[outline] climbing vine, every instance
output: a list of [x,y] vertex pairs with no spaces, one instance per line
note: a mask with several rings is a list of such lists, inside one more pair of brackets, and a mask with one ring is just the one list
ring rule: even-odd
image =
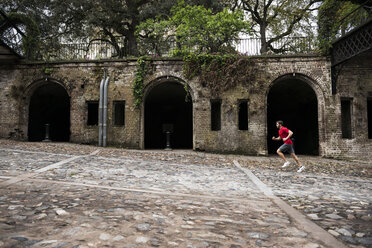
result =
[[[184,67],[183,69],[185,78],[190,80],[198,75],[203,87],[209,88],[212,96],[217,96],[222,92],[233,88],[239,84],[247,86],[249,85],[252,89],[259,88],[259,85],[252,85],[255,80],[255,63],[249,57],[234,55],[200,55],[190,54],[184,57]],[[137,65],[135,79],[132,86],[134,101],[134,107],[139,108],[143,100],[144,79],[148,70],[147,61],[142,57],[137,60]],[[184,87],[186,94],[185,101],[188,101],[189,97],[189,91],[186,83]]]
[[184,84],[184,89],[186,93],[185,98],[185,102],[189,102],[190,100],[190,95],[187,83]]
[[135,104],[134,104],[136,108],[139,108],[142,102],[143,98],[143,91],[144,79],[146,75],[146,72],[147,68],[145,59],[142,57],[138,59],[137,62],[136,74],[134,82],[132,86],[134,100],[135,102]]
[[239,84],[246,85],[255,80],[254,63],[249,57],[233,55],[196,55],[192,54],[184,57],[184,73],[186,78],[191,79],[196,76],[199,76],[203,87],[208,87],[213,97],[222,92],[232,88]]

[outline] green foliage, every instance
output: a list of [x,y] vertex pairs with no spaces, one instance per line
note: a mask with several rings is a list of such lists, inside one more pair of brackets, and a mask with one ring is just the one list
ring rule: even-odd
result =
[[50,53],[58,49],[59,45],[62,40],[65,42],[70,41],[78,36],[80,37],[85,30],[86,26],[83,20],[89,11],[87,11],[81,7],[81,0],[67,0],[63,1],[45,0],[2,0],[0,3],[0,9],[4,10],[8,16],[12,16],[13,14],[25,16],[24,21],[15,24],[21,29],[25,31],[27,37],[26,39],[26,43],[30,50],[25,49],[30,55],[26,56],[30,59],[45,59],[45,54]]
[[[350,2],[334,0],[325,0],[319,9],[318,20],[319,33],[318,38],[320,47],[322,54],[329,54],[331,46],[332,41],[334,41],[338,32],[342,33],[351,26],[356,26],[355,21],[361,18],[359,16],[352,15],[347,19],[342,20],[344,16],[345,16],[354,10],[358,6]],[[343,21],[343,23],[340,22]]]
[[190,100],[190,95],[188,87],[188,86],[185,82],[184,87],[184,89],[186,93],[185,98],[185,102],[189,102]]
[[239,84],[243,85],[247,85],[255,81],[255,75],[254,62],[247,57],[232,55],[199,55],[192,54],[184,57],[184,71],[185,77],[189,80],[196,76],[199,76],[203,87],[209,87],[212,96],[217,96],[222,92],[230,89]]
[[137,60],[137,65],[136,74],[134,82],[132,86],[132,90],[135,103],[135,108],[139,108],[141,105],[143,98],[143,87],[144,79],[146,75],[147,68],[145,59],[142,57]]
[[173,57],[184,57],[190,54],[190,51],[188,49],[176,48],[172,50],[171,55]]
[[[96,0],[92,1],[70,0],[59,1],[51,0],[2,0],[0,3],[0,8],[8,13],[15,12],[23,14],[28,16],[35,21],[41,33],[40,38],[41,45],[40,47],[42,51],[48,51],[48,54],[42,54],[47,57],[51,52],[54,56],[61,48],[61,42],[66,43],[70,42],[75,43],[85,42],[94,39],[100,39],[112,44],[119,56],[132,55],[137,55],[137,46],[135,36],[135,30],[137,25],[142,21],[162,13],[169,13],[170,8],[175,4],[170,0],[149,0],[133,1],[111,0]],[[125,37],[126,43],[121,45],[121,40],[117,39],[118,36]],[[124,45],[129,54],[125,54],[121,47]]]
[[314,31],[310,28],[314,18],[313,11],[316,10],[317,3],[323,0],[280,0],[276,1],[240,0],[231,0],[235,5],[244,10],[247,15],[252,21],[252,32],[261,39],[261,53],[264,54],[270,51],[277,53],[285,52],[289,42],[281,42],[281,48],[274,44],[278,41],[285,41],[284,37],[295,36],[304,36],[313,37]]
[[45,67],[44,66],[41,70],[44,75],[51,75],[53,71],[53,68]]
[[240,11],[231,12],[225,9],[215,14],[211,10],[199,5],[189,6],[182,0],[171,10],[171,16],[166,20],[161,21],[157,19],[145,22],[140,25],[137,30],[137,34],[144,34],[145,39],[144,42],[156,44],[158,46],[162,43],[174,37],[177,43],[177,48],[173,51],[173,55],[184,55],[192,52],[200,54],[203,53],[210,53],[226,51],[231,49],[233,41],[238,38],[240,33],[249,31],[249,23],[244,20],[244,14]]
[[247,22],[245,22],[243,13],[239,11],[231,12],[226,9],[214,15],[210,9],[206,9],[202,6],[195,6],[185,5],[183,1],[180,1],[176,7],[172,9],[172,16],[171,21],[176,25],[176,35],[177,39],[186,49],[190,49],[194,47],[198,47],[199,52],[213,53],[221,51],[223,46],[231,46],[233,41],[238,38],[239,33],[250,30]]
[[[39,41],[40,32],[34,20],[25,14],[19,13],[11,12],[7,14],[7,15],[10,20],[14,25],[19,26],[24,26],[25,28],[25,36],[22,40],[22,45],[23,53],[27,59],[35,59],[37,55],[39,44],[40,39]],[[10,26],[5,26],[7,27],[2,27],[1,31],[0,29],[0,34],[10,28],[13,28]]]
[[[61,43],[77,43],[86,42],[92,40],[100,40],[110,43],[116,51],[115,53],[120,57],[129,56],[138,56],[137,40],[135,35],[135,31],[138,24],[156,16],[168,16],[172,7],[177,3],[173,0],[89,0],[88,1],[76,0],[0,0],[0,8],[7,13],[18,13],[28,16],[37,26],[40,31],[39,41],[40,47],[33,47],[33,51],[41,50],[38,55],[44,58],[58,56],[58,52],[62,50],[63,46]],[[199,3],[217,10],[222,8],[224,0],[186,0],[189,4]]]
[[155,19],[149,19],[143,22],[137,26],[136,35],[139,41],[139,49],[140,53],[146,53],[146,51],[152,51],[152,53],[158,56],[161,56],[163,50],[167,50],[170,48],[166,46],[169,44],[169,37],[165,36],[164,33],[170,32],[170,22],[162,20],[160,16]]

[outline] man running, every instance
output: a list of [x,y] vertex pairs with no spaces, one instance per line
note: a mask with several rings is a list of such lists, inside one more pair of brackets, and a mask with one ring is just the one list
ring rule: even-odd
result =
[[284,156],[284,152],[288,152],[294,159],[299,167],[300,168],[296,171],[298,172],[302,172],[305,168],[301,163],[295,153],[292,140],[290,138],[293,134],[293,132],[287,128],[283,126],[283,121],[276,121],[276,126],[279,130],[279,136],[277,137],[272,136],[272,140],[283,140],[284,144],[280,146],[278,150],[277,149],[277,153],[284,161],[284,163],[282,167],[283,168],[287,167],[290,163]]

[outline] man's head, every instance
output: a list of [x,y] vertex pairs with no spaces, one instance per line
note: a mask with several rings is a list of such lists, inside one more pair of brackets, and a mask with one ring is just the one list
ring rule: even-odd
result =
[[283,125],[283,121],[279,120],[280,121],[276,121],[276,126],[279,130]]

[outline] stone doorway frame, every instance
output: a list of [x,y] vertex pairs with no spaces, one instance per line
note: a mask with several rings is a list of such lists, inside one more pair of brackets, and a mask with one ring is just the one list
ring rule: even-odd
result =
[[32,96],[38,88],[44,85],[51,84],[56,84],[60,86],[64,89],[67,94],[69,98],[70,110],[69,109],[70,117],[70,130],[71,128],[71,93],[65,85],[59,81],[53,78],[46,77],[46,78],[39,79],[35,81],[34,81],[28,85],[27,86],[22,97],[22,107],[20,110],[20,128],[23,132],[25,135],[24,140],[28,140],[28,135],[29,115],[29,111],[31,98]]
[[194,109],[195,104],[194,100],[195,98],[194,93],[192,89],[189,84],[188,84],[182,79],[178,77],[167,75],[169,76],[164,76],[158,77],[155,79],[147,83],[144,88],[143,100],[141,105],[140,132],[140,149],[144,150],[145,148],[145,105],[146,99],[148,95],[154,87],[163,83],[170,82],[175,82],[183,86],[183,88],[186,84],[191,98],[192,108],[192,139],[193,149],[192,147],[193,151],[195,147],[195,129],[194,131],[195,123],[195,107]]
[[[319,133],[318,148],[319,156],[322,156],[324,153],[322,144],[324,144],[326,140],[326,132],[325,109],[325,100],[324,91],[321,86],[321,84],[314,79],[304,74],[300,73],[287,73],[280,76],[276,78],[270,83],[265,96],[266,100],[265,119],[265,133],[267,138],[268,132],[267,120],[268,116],[268,99],[269,93],[273,86],[277,83],[283,80],[292,79],[298,80],[303,82],[309,85],[313,90],[315,94],[317,99],[318,119],[318,135]],[[266,148],[268,152],[268,144],[266,139]]]

